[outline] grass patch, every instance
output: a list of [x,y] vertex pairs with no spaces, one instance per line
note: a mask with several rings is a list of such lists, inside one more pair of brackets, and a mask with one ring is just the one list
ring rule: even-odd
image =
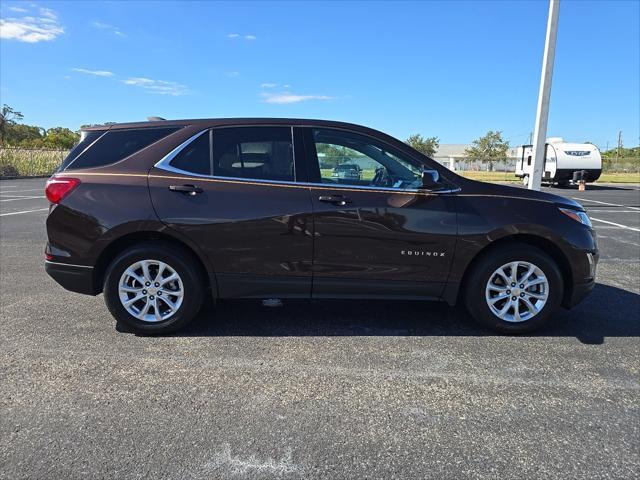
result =
[[640,183],[640,172],[631,172],[629,173],[603,173],[599,178],[598,182],[603,183]]
[[[521,182],[522,180],[510,172],[465,171],[456,171],[456,173],[466,178],[487,182]],[[602,173],[599,179],[596,183],[640,183],[640,172],[630,172],[626,173]]]
[[499,172],[477,171],[456,171],[456,173],[464,177],[469,179],[487,182],[521,182],[520,178],[515,176],[512,172]]
[[0,177],[29,176],[38,176],[51,175],[58,167],[67,154],[68,150],[43,150],[12,148],[0,148]]

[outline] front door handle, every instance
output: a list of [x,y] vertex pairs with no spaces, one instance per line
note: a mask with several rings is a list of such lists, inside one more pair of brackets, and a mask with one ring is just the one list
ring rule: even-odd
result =
[[349,198],[341,195],[322,195],[317,199],[322,202],[331,203],[338,206],[343,206],[353,202]]
[[194,185],[170,185],[168,190],[182,193],[187,194],[191,196],[195,196],[195,195],[203,192],[203,189]]

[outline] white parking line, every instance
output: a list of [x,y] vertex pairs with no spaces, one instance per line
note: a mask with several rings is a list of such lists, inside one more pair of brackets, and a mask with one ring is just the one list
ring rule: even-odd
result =
[[640,211],[640,208],[638,207],[629,206],[618,204],[605,202],[588,199],[581,198],[577,197],[572,197],[573,199],[581,201],[594,203],[599,204],[614,206],[628,208],[634,210]]
[[20,200],[33,199],[45,198],[45,196],[29,196],[31,197],[26,197],[14,198],[4,199],[0,200],[0,202],[7,202]]
[[28,192],[37,191],[44,191],[44,187],[40,188],[27,189],[19,190],[12,190],[9,192],[2,192],[2,189],[0,189],[0,193],[4,193],[11,194]]
[[[621,228],[617,226],[601,225],[600,225],[596,227],[593,228],[597,228],[597,231],[600,232],[601,230],[605,230],[609,229],[614,230],[618,230]],[[600,237],[601,236],[597,237],[600,238]]]
[[45,208],[38,209],[25,211],[13,212],[0,214],[0,217],[5,216],[16,215],[29,213],[42,211],[49,210],[49,207]]
[[589,208],[589,212],[606,213],[631,213],[640,214],[637,210],[609,210],[595,209]]
[[640,232],[640,228],[636,228],[616,223],[591,217],[589,218],[593,221],[595,221],[600,222],[618,227],[624,229],[632,230],[633,231]]

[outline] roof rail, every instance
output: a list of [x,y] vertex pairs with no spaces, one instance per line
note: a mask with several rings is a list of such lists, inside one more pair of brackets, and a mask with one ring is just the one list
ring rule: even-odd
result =
[[166,119],[161,117],[155,116],[149,116],[148,118],[147,116],[147,121],[165,121]]

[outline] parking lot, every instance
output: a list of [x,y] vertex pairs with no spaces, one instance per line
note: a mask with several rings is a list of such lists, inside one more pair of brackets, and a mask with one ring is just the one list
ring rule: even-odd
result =
[[364,301],[288,302],[281,308],[264,308],[257,302],[225,302],[206,308],[195,323],[173,337],[145,337],[118,330],[101,298],[67,293],[43,272],[44,222],[48,204],[42,193],[45,179],[0,181],[0,478],[162,478],[179,479],[268,478],[633,478],[640,470],[640,379],[640,185],[598,185],[579,193],[576,188],[549,190],[579,200],[588,210],[598,234],[601,253],[597,286],[592,295],[575,309],[559,313],[554,324],[538,334],[521,337],[498,336],[475,326],[463,311],[437,303]]

